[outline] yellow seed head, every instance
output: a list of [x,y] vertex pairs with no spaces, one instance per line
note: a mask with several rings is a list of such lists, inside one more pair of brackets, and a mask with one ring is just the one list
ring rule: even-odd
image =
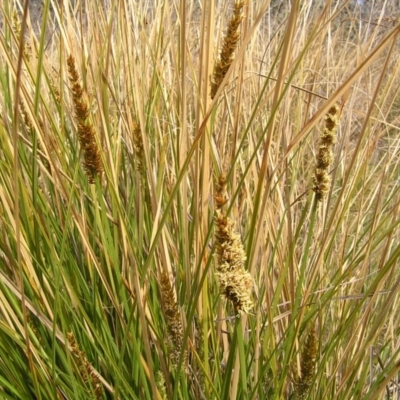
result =
[[253,303],[251,298],[254,282],[249,272],[244,269],[246,257],[243,245],[240,236],[235,231],[235,224],[224,212],[223,207],[227,200],[226,187],[226,180],[224,176],[221,176],[217,184],[216,190],[215,233],[217,261],[217,269],[216,273],[220,286],[221,292],[234,306],[236,310],[241,313],[249,313],[253,307]]

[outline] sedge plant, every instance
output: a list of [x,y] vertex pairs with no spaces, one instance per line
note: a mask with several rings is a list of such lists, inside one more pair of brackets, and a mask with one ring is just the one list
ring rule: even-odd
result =
[[33,11],[34,1],[6,0],[0,3],[0,393],[4,399],[389,399],[398,397],[399,360],[400,206],[400,127],[400,18],[394,1],[357,2],[347,1],[146,1],[44,1],[39,18]]

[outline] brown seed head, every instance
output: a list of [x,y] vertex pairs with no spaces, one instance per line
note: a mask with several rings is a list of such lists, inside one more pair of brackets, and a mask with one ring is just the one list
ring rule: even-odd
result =
[[333,156],[332,147],[336,140],[336,132],[339,121],[339,106],[335,103],[329,110],[325,117],[325,126],[323,132],[320,137],[320,145],[316,161],[316,165],[313,180],[313,189],[316,195],[317,200],[320,201],[329,193],[331,180],[328,174],[328,171],[333,162]]
[[79,141],[83,151],[84,162],[83,163],[84,168],[88,177],[89,183],[94,183],[94,179],[96,175],[101,176],[103,169],[100,153],[96,141],[96,132],[89,120],[89,110],[85,99],[84,98],[84,92],[79,80],[79,75],[76,68],[74,59],[72,55],[70,55],[67,60],[69,77],[71,84],[71,88],[77,124]]
[[[171,285],[168,275],[162,272],[160,279],[160,289],[163,301],[163,309],[167,325],[167,327],[170,339],[173,345],[173,351],[171,355],[172,366],[177,367],[183,346],[183,329],[178,307],[177,303],[175,299],[174,291]],[[186,365],[186,352],[185,350],[183,365]]]
[[231,64],[234,58],[234,53],[237,47],[240,38],[239,31],[239,27],[243,17],[242,10],[245,4],[245,1],[236,1],[233,14],[228,24],[228,28],[223,40],[223,44],[220,53],[219,61],[214,65],[213,78],[211,85],[211,98],[213,99]]
[[297,400],[306,399],[314,376],[316,359],[317,349],[317,339],[316,334],[315,327],[313,327],[308,334],[301,356],[301,376],[296,383],[295,388],[295,394],[294,398]]
[[91,385],[94,390],[97,399],[103,399],[103,386],[98,375],[91,364],[87,359],[85,352],[79,350],[79,346],[77,344],[73,333],[69,332],[67,335],[68,342],[71,348],[72,353],[76,360],[77,365],[79,369],[82,380],[84,382]]
[[253,279],[249,273],[244,267],[246,256],[240,236],[234,231],[234,222],[226,216],[222,209],[217,208],[215,212],[215,231],[217,262],[217,268],[216,275],[219,281],[221,292],[227,299],[231,301],[237,311],[241,313],[249,313],[253,306],[251,296],[254,285]]

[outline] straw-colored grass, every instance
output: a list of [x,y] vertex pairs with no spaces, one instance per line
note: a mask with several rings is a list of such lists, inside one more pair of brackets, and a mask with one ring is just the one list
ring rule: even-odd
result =
[[400,146],[399,133],[400,75],[399,12],[390,1],[359,5],[355,2],[197,1],[45,1],[40,22],[31,19],[27,2],[7,0],[0,3],[0,305],[0,398],[11,399],[394,399],[398,397],[399,355],[400,219]]

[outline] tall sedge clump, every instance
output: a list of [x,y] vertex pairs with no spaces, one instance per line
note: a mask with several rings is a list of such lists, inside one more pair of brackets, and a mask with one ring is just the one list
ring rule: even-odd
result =
[[229,22],[227,31],[223,39],[223,43],[218,61],[214,67],[213,76],[211,86],[211,98],[213,99],[231,64],[234,58],[234,53],[237,47],[240,38],[239,31],[239,27],[243,17],[242,11],[246,1],[235,1],[233,14]]
[[68,70],[72,93],[78,129],[78,136],[81,147],[82,147],[84,160],[83,165],[90,184],[94,183],[95,176],[101,176],[103,169],[99,149],[96,142],[96,133],[89,119],[89,110],[83,95],[84,93],[83,89],[79,81],[79,75],[76,68],[74,58],[71,54],[67,60]]
[[215,234],[217,257],[217,268],[216,275],[219,281],[222,294],[234,305],[236,311],[240,313],[249,313],[253,307],[251,296],[254,284],[253,280],[249,272],[245,270],[244,265],[246,257],[242,242],[240,237],[235,231],[234,222],[226,216],[223,208],[227,200],[226,193],[226,182],[225,177],[221,176],[218,182],[215,199],[216,203],[215,220],[216,230]]
[[[171,285],[169,277],[166,273],[162,273],[160,279],[160,290],[163,302],[163,310],[166,321],[169,338],[173,348],[171,355],[171,363],[175,369],[178,365],[183,346],[183,328],[176,300],[175,301],[174,291]],[[185,349],[184,353],[182,365],[186,366],[187,353]]]
[[314,326],[310,331],[307,336],[301,356],[301,375],[298,379],[295,385],[294,400],[301,400],[307,398],[314,375],[315,369],[315,365],[317,349],[317,340]]
[[69,332],[67,335],[68,342],[71,348],[72,353],[76,361],[82,379],[85,384],[89,384],[93,389],[95,393],[96,399],[103,399],[104,389],[103,391],[103,386],[98,376],[90,362],[87,359],[85,352],[80,351],[78,344],[77,344],[73,333]]
[[329,191],[331,180],[328,174],[328,171],[333,161],[333,156],[332,147],[336,140],[336,132],[339,121],[340,111],[338,104],[334,104],[325,116],[325,126],[323,132],[320,137],[320,143],[313,180],[313,189],[318,201],[322,201],[326,196]]

